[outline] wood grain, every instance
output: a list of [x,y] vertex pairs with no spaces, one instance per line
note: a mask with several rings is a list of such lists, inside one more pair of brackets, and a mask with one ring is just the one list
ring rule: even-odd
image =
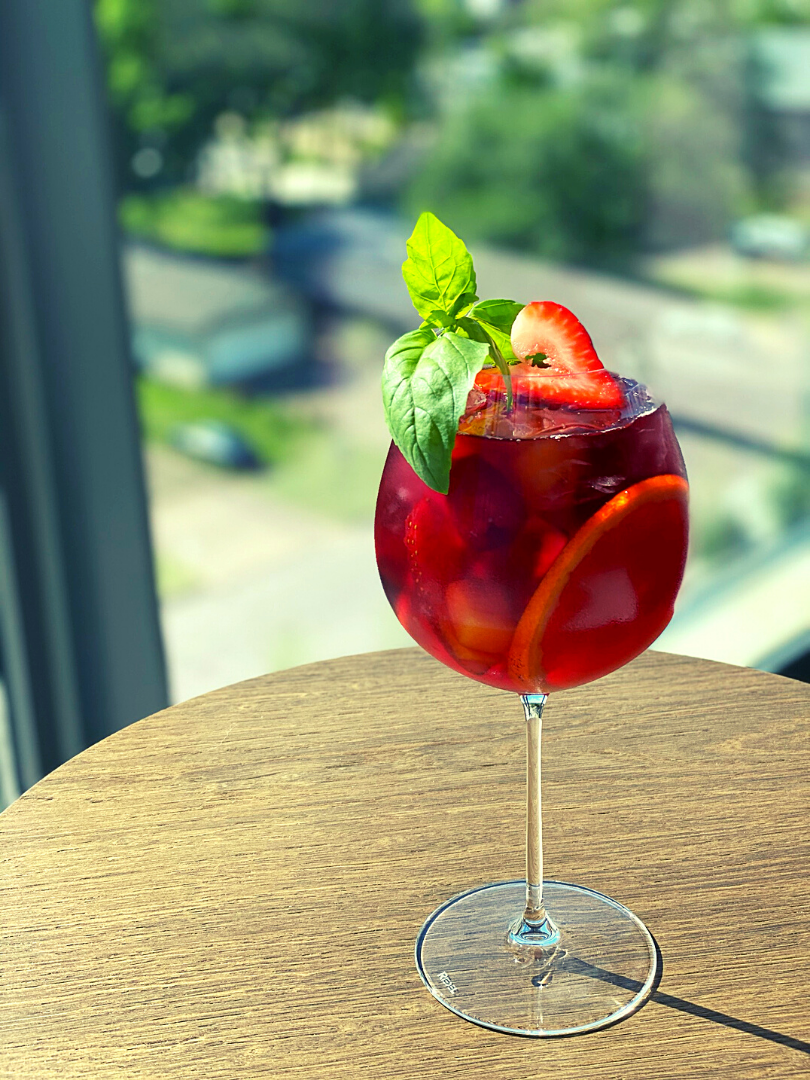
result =
[[652,929],[664,957],[663,979],[655,996],[639,1013],[613,1028],[568,1040],[529,1040],[492,1033],[453,1017],[422,988],[413,964],[413,938],[436,904],[469,886],[522,876],[524,726],[518,700],[451,673],[417,650],[400,650],[315,664],[255,680],[178,705],[119,732],[55,771],[0,816],[2,960],[0,1078],[203,1078],[207,1080],[390,1077],[497,1080],[783,1078],[810,1073],[810,1011],[807,1005],[810,923],[805,912],[810,686],[746,669],[652,653],[598,683],[555,696],[546,711],[544,745],[546,874],[602,890],[630,906]]

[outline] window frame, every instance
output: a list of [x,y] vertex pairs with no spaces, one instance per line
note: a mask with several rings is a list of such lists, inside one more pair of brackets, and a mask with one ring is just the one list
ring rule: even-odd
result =
[[0,7],[0,648],[19,783],[22,790],[89,744],[169,704],[160,627],[121,270],[107,117],[91,10],[86,0],[5,0]]

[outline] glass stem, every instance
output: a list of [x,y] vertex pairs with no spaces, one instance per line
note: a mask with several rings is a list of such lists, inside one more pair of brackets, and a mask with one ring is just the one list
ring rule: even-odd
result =
[[526,909],[524,915],[525,921],[542,922],[546,916],[542,895],[543,867],[541,776],[541,751],[542,715],[547,696],[539,694],[521,696],[526,720],[527,751],[526,834]]
[[522,917],[509,929],[509,943],[518,946],[529,946],[542,952],[556,948],[560,939],[559,931],[547,914],[543,900],[543,860],[541,794],[541,744],[542,714],[547,698],[545,694],[520,695],[526,719],[527,734],[526,863],[526,906]]

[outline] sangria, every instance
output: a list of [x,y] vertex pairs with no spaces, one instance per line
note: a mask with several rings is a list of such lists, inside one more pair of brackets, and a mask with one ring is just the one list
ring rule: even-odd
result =
[[447,900],[426,920],[416,944],[417,968],[434,997],[460,1016],[494,1030],[536,1036],[575,1034],[602,1027],[630,1014],[647,999],[657,972],[657,950],[648,929],[623,904],[583,886],[543,879],[539,728],[547,695],[601,678],[634,658],[652,643],[668,623],[683,574],[687,547],[687,484],[684,465],[667,410],[640,383],[606,372],[584,327],[567,308],[547,300],[523,305],[504,300],[477,302],[472,262],[462,242],[431,215],[423,215],[411,238],[403,274],[424,325],[395,342],[387,354],[382,390],[393,441],[382,475],[375,522],[377,560],[384,590],[400,622],[423,648],[449,667],[483,683],[520,695],[527,724],[527,878],[479,886]]

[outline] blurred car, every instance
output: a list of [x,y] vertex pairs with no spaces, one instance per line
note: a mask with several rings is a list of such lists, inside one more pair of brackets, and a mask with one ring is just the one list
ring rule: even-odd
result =
[[260,468],[262,464],[256,452],[239,432],[229,425],[220,421],[209,420],[177,424],[170,433],[169,442],[178,450],[190,457],[225,468],[243,470],[254,470]]
[[259,386],[271,389],[297,385],[306,378],[311,350],[310,321],[306,305],[288,285],[282,284],[248,266],[236,266],[204,258],[185,256],[135,243],[125,248],[124,269],[128,283],[133,327],[133,351],[138,368],[155,379],[183,386]]
[[738,253],[749,257],[791,261],[803,259],[807,255],[808,247],[808,235],[804,225],[791,218],[779,215],[763,214],[742,219],[732,226],[730,239],[733,247]]

